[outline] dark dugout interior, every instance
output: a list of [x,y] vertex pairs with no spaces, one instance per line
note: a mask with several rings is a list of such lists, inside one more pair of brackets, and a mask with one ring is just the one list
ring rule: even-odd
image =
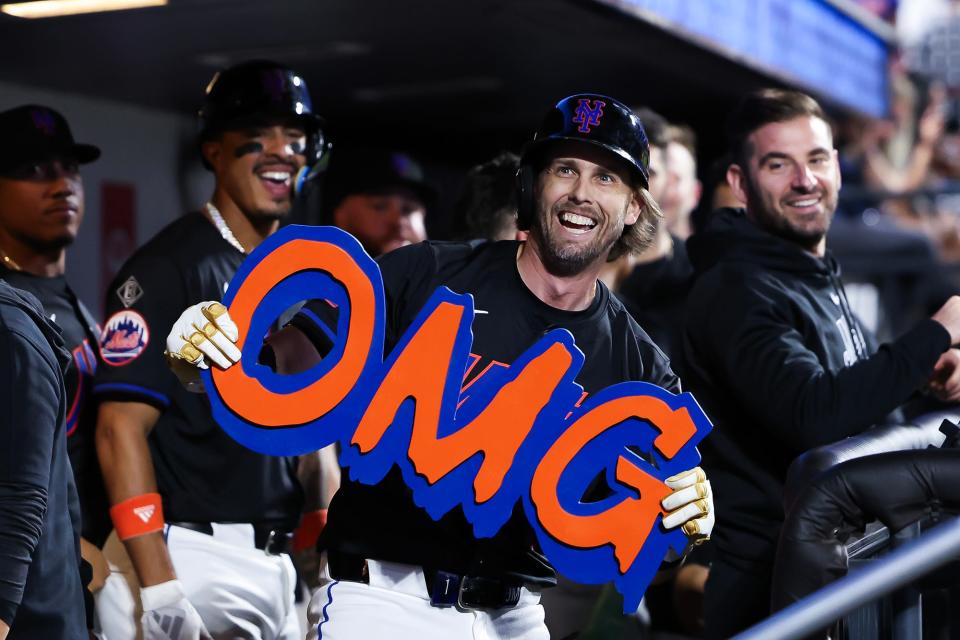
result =
[[[506,149],[518,151],[548,107],[564,95],[587,91],[611,95],[631,105],[647,105],[674,122],[690,124],[697,133],[701,175],[724,150],[723,122],[732,105],[747,90],[783,82],[613,6],[596,0],[477,0],[464,2],[368,0],[173,0],[165,7],[29,21],[0,14],[0,80],[190,114],[197,111],[205,85],[217,69],[250,58],[273,59],[290,65],[307,79],[317,111],[325,117],[333,144],[360,144],[408,151],[424,163],[428,176],[441,187],[440,201],[428,224],[432,238],[446,237],[450,224],[447,212],[457,193],[463,170]],[[185,167],[194,161],[194,148],[185,144]]]

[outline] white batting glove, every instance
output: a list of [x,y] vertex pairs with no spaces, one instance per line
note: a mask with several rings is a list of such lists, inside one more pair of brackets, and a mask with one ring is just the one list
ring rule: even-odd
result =
[[235,344],[239,337],[237,326],[230,317],[225,306],[217,301],[206,301],[194,305],[186,309],[174,324],[167,337],[165,354],[173,371],[188,390],[202,392],[203,388],[199,374],[200,370],[208,369],[211,362],[222,369],[226,369],[241,359],[241,352]]
[[179,580],[174,579],[160,584],[140,589],[143,614],[141,621],[144,640],[212,640],[197,611],[186,598],[184,590]]
[[714,507],[711,487],[702,468],[697,467],[668,478],[664,483],[674,491],[662,500],[661,505],[667,512],[662,521],[665,529],[673,529],[679,526],[689,539],[690,544],[684,552],[683,556],[694,546],[701,544],[709,539],[715,522]]

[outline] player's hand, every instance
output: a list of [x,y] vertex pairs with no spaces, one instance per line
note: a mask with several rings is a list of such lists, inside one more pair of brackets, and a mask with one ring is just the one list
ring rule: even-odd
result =
[[954,348],[947,351],[941,355],[934,367],[933,373],[927,386],[928,390],[940,400],[944,402],[954,403],[960,401],[960,350]]
[[663,519],[664,528],[671,529],[680,527],[690,540],[690,547],[698,545],[709,539],[715,520],[713,499],[710,484],[704,472],[699,466],[668,478],[664,483],[674,491],[662,500],[661,504],[666,513]]
[[143,615],[141,619],[144,640],[212,640],[197,611],[186,598],[182,585],[179,580],[173,580],[141,589],[141,599],[143,607]]
[[177,320],[167,337],[165,354],[172,370],[189,390],[202,391],[202,385],[199,374],[200,370],[208,369],[211,362],[224,370],[240,360],[241,352],[235,344],[239,337],[237,327],[230,317],[225,306],[219,302],[208,301],[196,304],[186,309]]

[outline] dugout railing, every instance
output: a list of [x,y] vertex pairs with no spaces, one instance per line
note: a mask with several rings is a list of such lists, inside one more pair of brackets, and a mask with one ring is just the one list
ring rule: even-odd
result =
[[840,640],[945,638],[960,633],[960,591],[955,587],[960,570],[953,563],[960,553],[960,450],[956,448],[958,411],[946,411],[924,415],[908,424],[880,428],[804,454],[789,469],[786,496],[787,516],[780,540],[771,597],[774,608],[781,611],[737,637],[747,639],[829,638]]

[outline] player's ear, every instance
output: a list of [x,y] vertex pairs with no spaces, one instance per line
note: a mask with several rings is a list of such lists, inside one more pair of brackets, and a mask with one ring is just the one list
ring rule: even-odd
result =
[[642,187],[638,187],[632,190],[631,197],[626,209],[624,219],[624,225],[630,225],[635,224],[648,205],[645,197],[645,191]]
[[221,139],[219,137],[212,139],[208,139],[201,143],[201,154],[205,162],[211,167],[216,167],[223,153],[223,145]]
[[744,170],[740,165],[735,163],[728,166],[726,176],[726,180],[729,185],[734,196],[741,202],[747,204],[747,180],[749,179]]

